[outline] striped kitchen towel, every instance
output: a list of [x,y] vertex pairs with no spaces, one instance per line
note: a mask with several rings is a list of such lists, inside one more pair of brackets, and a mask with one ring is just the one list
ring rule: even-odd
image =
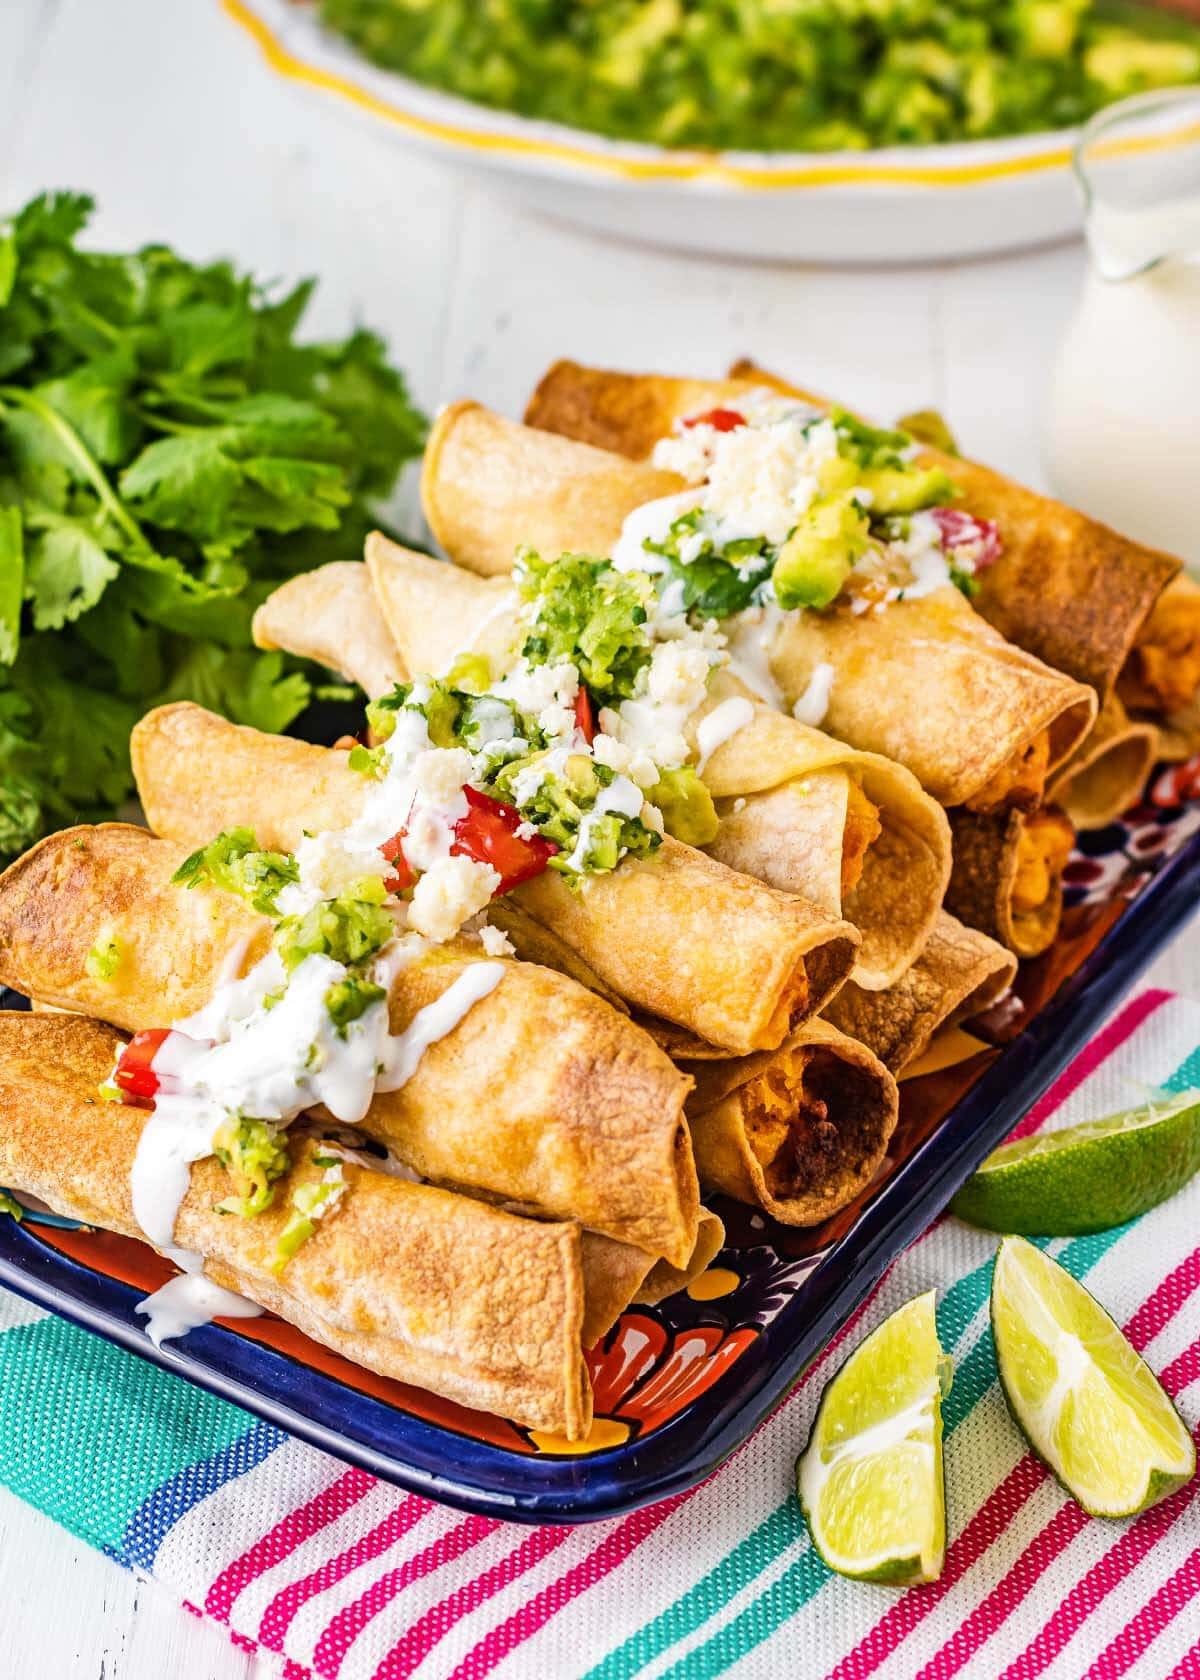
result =
[[[1006,1680],[1200,1676],[1200,1481],[1130,1523],[1090,1521],[1026,1450],[999,1393],[986,1305],[995,1240],[945,1217],[904,1253],[801,1386],[728,1464],[700,1488],[633,1515],[582,1529],[520,1527],[456,1512],[391,1488],[17,1299],[0,1293],[0,1477],[15,1491],[124,1564],[152,1575],[192,1611],[223,1624],[240,1647],[262,1651],[288,1680],[485,1680],[622,1680],[634,1676],[698,1680],[728,1672],[747,1680],[790,1674],[846,1680],[1004,1676]],[[905,1591],[851,1584],[831,1575],[812,1548],[791,1489],[792,1461],[805,1439],[822,1385],[847,1349],[898,1304],[936,1285],[940,1333],[957,1366],[945,1413],[950,1545],[941,1582]],[[1195,1429],[1200,1418],[1200,1180],[1130,1227],[1046,1245],[1117,1317]],[[1200,1086],[1200,1004],[1148,991],[1128,1003],[1020,1125],[1017,1135],[1125,1107],[1145,1085]]]

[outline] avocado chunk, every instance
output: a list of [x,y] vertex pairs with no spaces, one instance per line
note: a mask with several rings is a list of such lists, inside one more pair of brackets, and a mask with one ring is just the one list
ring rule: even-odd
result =
[[941,467],[932,466],[924,468],[868,468],[860,476],[860,488],[872,492],[871,511],[877,514],[906,514],[953,499],[955,492],[953,482]]
[[781,607],[826,607],[839,592],[851,570],[869,543],[868,519],[852,498],[852,494],[817,500],[803,516],[782,547],[772,575],[776,596]]
[[716,837],[720,825],[709,790],[691,766],[663,771],[657,784],[648,791],[647,799],[660,810],[666,832],[678,841],[696,847],[708,846]]

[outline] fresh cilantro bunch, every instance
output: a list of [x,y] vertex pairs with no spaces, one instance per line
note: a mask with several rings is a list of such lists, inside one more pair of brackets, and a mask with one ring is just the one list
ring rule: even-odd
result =
[[267,731],[284,730],[312,698],[311,682],[298,662],[250,646],[251,613],[279,581],[331,559],[355,555],[373,522],[371,503],[390,492],[402,463],[420,452],[425,425],[377,337],[361,329],[340,343],[301,345],[295,336],[314,282],[278,296],[224,262],[196,266],[161,245],[130,253],[87,253],[76,244],[93,205],[85,196],[48,193],[0,225],[0,855],[18,851],[55,823],[109,813],[133,789],[126,742],[134,721],[153,704],[186,697]]

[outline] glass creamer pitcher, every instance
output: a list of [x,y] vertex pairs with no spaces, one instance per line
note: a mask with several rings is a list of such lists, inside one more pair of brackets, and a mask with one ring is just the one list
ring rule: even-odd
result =
[[1060,498],[1143,542],[1179,555],[1200,574],[1200,87],[1131,98],[1098,114],[1081,133],[1073,162],[1085,201],[1090,262],[1081,300],[1055,367],[1046,439],[1047,469]]

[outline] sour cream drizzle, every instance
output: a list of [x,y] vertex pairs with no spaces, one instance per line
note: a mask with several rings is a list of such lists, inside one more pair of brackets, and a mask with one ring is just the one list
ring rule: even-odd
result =
[[696,766],[697,774],[702,774],[709,759],[716,750],[753,720],[754,704],[744,697],[738,696],[723,701],[701,720],[696,730],[696,740],[699,757]]

